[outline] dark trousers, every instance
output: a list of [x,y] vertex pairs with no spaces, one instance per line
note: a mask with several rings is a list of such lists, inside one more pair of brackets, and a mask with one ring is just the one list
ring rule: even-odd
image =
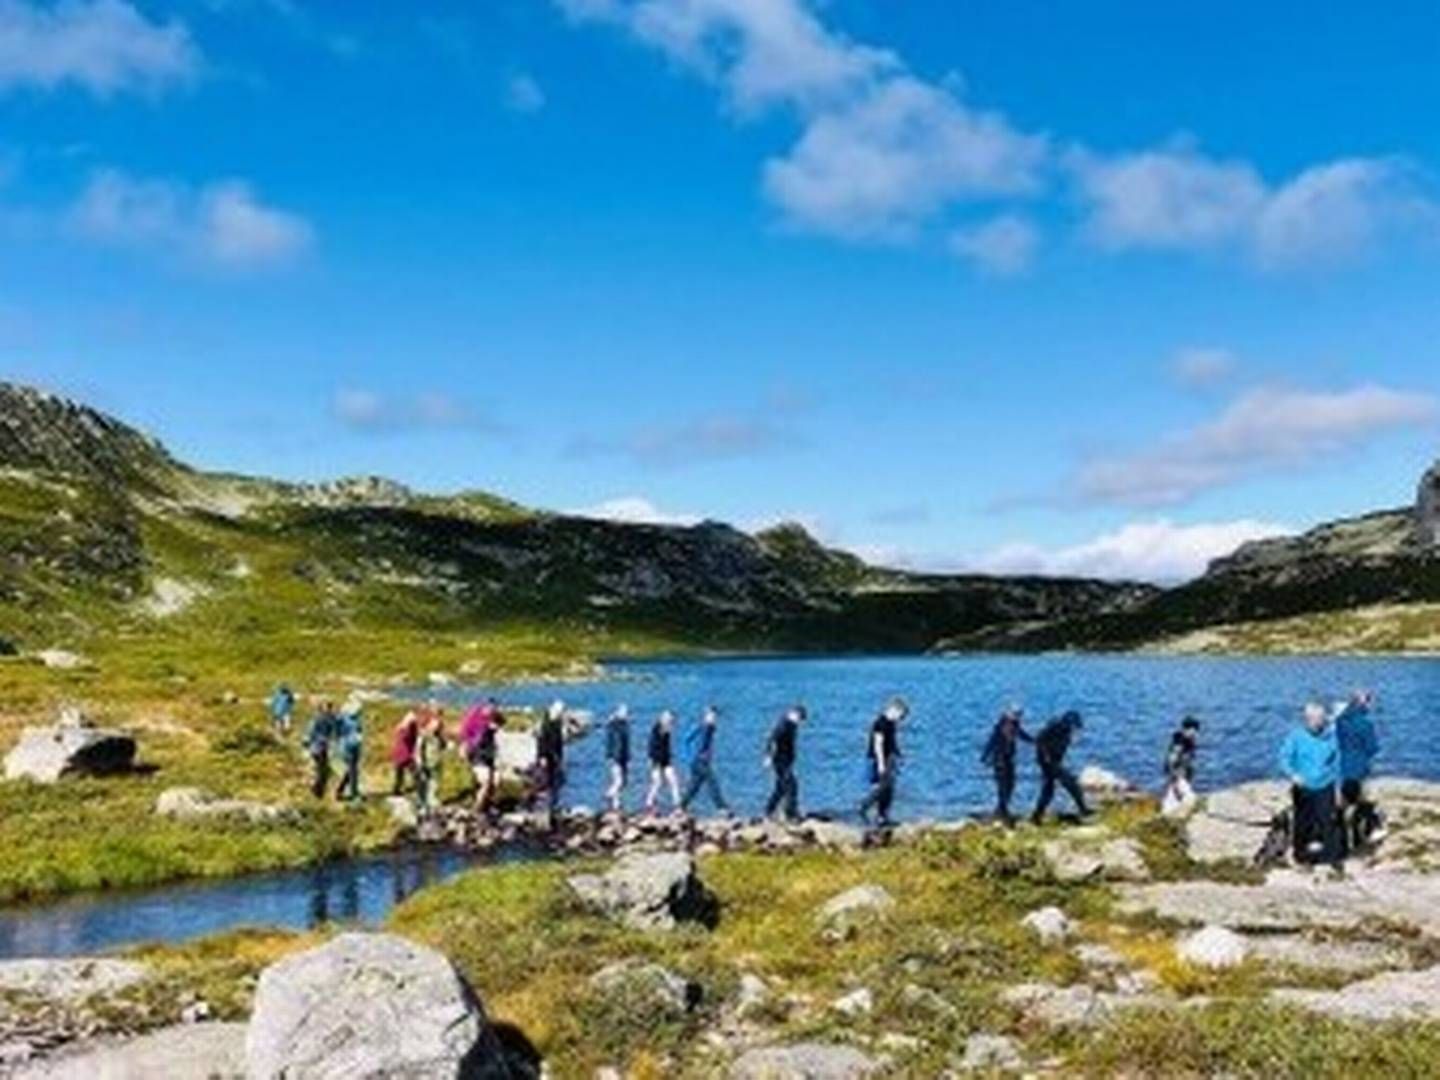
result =
[[859,812],[862,819],[866,819],[873,808],[877,813],[879,823],[883,825],[890,823],[890,813],[895,794],[895,779],[893,769],[883,773],[875,774],[872,778],[870,790],[860,807]]
[[1363,779],[1350,779],[1341,784],[1341,798],[1344,814],[1345,837],[1350,850],[1354,850],[1368,843],[1372,835],[1380,825],[1380,816],[1375,804],[1368,800]]
[[1292,787],[1292,800],[1294,811],[1294,854],[1296,862],[1305,865],[1339,864],[1345,857],[1345,837],[1338,805],[1336,788],[1333,784],[1319,789]]
[[776,765],[774,769],[774,786],[766,808],[766,817],[773,817],[779,809],[783,809],[784,817],[794,820],[799,818],[798,799],[798,781],[795,775],[793,763],[789,765]]
[[407,775],[411,780],[418,788],[419,780],[416,767],[412,760],[394,765],[394,774],[393,794],[397,796],[403,793]]
[[344,753],[344,765],[345,771],[337,792],[337,798],[350,800],[359,799],[359,778],[361,755],[358,750],[351,751],[347,749]]
[[1040,793],[1033,815],[1033,820],[1038,823],[1042,820],[1054,797],[1057,785],[1065,790],[1070,796],[1081,816],[1088,815],[1089,811],[1083,792],[1074,775],[1060,764],[1048,765],[1041,763],[1042,777]]
[[997,796],[996,817],[1007,824],[1013,821],[1011,803],[1016,785],[1016,769],[1013,762],[998,763],[993,767]]
[[328,750],[321,750],[311,752],[313,775],[311,788],[314,797],[320,798],[325,796],[331,776],[331,770]]
[[708,761],[697,761],[691,766],[688,785],[681,803],[682,809],[687,810],[703,790],[708,793],[717,810],[727,812],[728,808],[712,764]]

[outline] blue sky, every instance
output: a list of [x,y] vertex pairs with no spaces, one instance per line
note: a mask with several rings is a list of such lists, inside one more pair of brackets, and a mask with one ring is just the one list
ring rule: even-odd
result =
[[907,565],[1177,577],[1245,538],[1409,500],[1421,469],[1440,452],[1440,187],[1440,15],[1431,3],[1210,5],[928,0],[508,0],[410,4],[276,0],[0,0],[0,374],[81,397],[155,431],[181,456],[204,466],[306,479],[376,472],[428,489],[487,488],[541,507],[640,517],[718,517],[747,527],[797,517],[832,542]]

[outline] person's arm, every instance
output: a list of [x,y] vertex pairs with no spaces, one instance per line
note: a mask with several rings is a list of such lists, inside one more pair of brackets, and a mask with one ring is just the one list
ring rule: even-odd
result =
[[1286,737],[1281,746],[1279,762],[1281,772],[1291,783],[1297,786],[1302,786],[1302,779],[1299,774],[1299,767],[1297,759],[1297,749],[1295,733],[1293,732]]
[[872,750],[878,775],[887,775],[889,763],[886,756],[885,741],[882,732],[873,732],[872,737]]

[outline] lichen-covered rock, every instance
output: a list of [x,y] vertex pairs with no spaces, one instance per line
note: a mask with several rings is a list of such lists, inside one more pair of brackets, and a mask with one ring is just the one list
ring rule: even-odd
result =
[[827,939],[836,940],[850,936],[864,926],[886,916],[895,906],[895,900],[887,890],[878,885],[866,884],[851,889],[830,899],[816,912],[816,919]]
[[401,1076],[418,1080],[463,1080],[508,1077],[510,1070],[477,996],[443,955],[393,935],[347,933],[318,948],[288,957],[266,969],[260,977],[246,1041],[246,1057],[251,1080],[374,1080]]
[[295,811],[288,807],[240,799],[222,798],[198,788],[185,787],[166,789],[157,798],[155,809],[157,815],[183,821],[191,821],[224,818],[238,819],[254,824],[268,824],[290,820],[296,816]]
[[583,905],[600,914],[636,929],[655,930],[671,929],[680,923],[691,922],[713,927],[718,920],[719,909],[718,900],[699,878],[693,857],[683,852],[653,854],[633,853],[624,856],[606,873],[598,875],[578,875],[567,879],[570,889]]
[[613,964],[601,970],[589,980],[594,990],[627,1015],[655,1020],[680,1017],[698,1005],[703,995],[702,988],[661,965],[633,959]]
[[61,959],[38,958],[0,961],[0,994],[14,993],[65,1003],[113,995],[132,988],[148,977],[151,969],[140,963],[110,958],[81,958]]
[[733,1065],[730,1074],[733,1080],[859,1080],[876,1075],[881,1071],[881,1064],[858,1049],[841,1045],[814,1043],[802,1043],[788,1046],[762,1047],[745,1052]]
[[137,747],[135,739],[124,733],[96,728],[77,722],[63,722],[49,727],[28,727],[23,730],[19,741],[5,758],[5,777],[10,780],[27,779],[44,784],[54,784],[67,775],[102,776],[125,772],[133,768]]

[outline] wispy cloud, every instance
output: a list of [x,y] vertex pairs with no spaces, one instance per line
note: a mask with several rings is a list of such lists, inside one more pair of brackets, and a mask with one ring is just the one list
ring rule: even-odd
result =
[[998,277],[1012,277],[1023,273],[1033,264],[1040,241],[1039,231],[1028,219],[1012,214],[1003,214],[981,224],[958,229],[950,235],[950,248],[952,253],[971,262],[982,272]]
[[1046,138],[1017,131],[1001,114],[974,108],[963,99],[956,84],[930,82],[910,72],[895,53],[851,41],[825,27],[805,0],[555,0],[574,21],[612,23],[667,56],[673,63],[716,85],[735,114],[743,118],[777,108],[789,111],[800,123],[800,137],[788,152],[767,162],[763,176],[764,193],[792,226],[848,240],[894,240],[908,237],[954,205],[968,200],[1033,194],[1041,187],[1040,172],[1048,153]]
[[1128,453],[1098,457],[1083,463],[1066,486],[1065,501],[1138,507],[1154,507],[1185,504],[1202,493],[1268,473],[1304,468],[1340,453],[1352,451],[1390,432],[1427,426],[1437,419],[1437,400],[1429,394],[1399,391],[1374,384],[1343,391],[1321,392],[1271,387],[1256,389],[1241,395],[1210,422],[1172,435],[1147,448]]
[[292,261],[312,248],[315,230],[302,216],[265,204],[246,181],[225,179],[196,189],[176,181],[136,178],[114,169],[94,173],[82,194],[68,212],[66,222],[71,233],[92,242],[160,251],[165,254],[231,268],[271,266]]
[[532,75],[521,73],[512,76],[507,80],[503,100],[506,108],[512,112],[520,114],[531,114],[541,111],[547,105],[547,96],[539,83]]
[[1180,385],[1194,389],[1206,389],[1225,383],[1235,374],[1239,366],[1237,357],[1229,350],[1211,346],[1188,346],[1180,349],[1171,357],[1169,365],[1172,376]]
[[1093,243],[1108,250],[1238,251],[1265,269],[1336,265],[1365,255],[1381,240],[1419,225],[1440,229],[1440,205],[1431,194],[1429,178],[1401,158],[1348,158],[1313,166],[1278,184],[1270,185],[1248,161],[1211,159],[1185,141],[1155,149],[1105,158],[1083,150],[1070,153],[1067,163],[1087,210],[1086,230]]
[[568,512],[575,516],[626,523],[690,526],[697,524],[703,519],[700,515],[663,510],[647,498],[637,495],[628,495],[605,500],[596,504]]
[[1213,560],[1230,555],[1244,543],[1292,534],[1294,530],[1283,524],[1249,519],[1186,525],[1162,519],[1132,522],[1092,540],[1069,546],[1047,547],[1031,543],[1008,544],[962,564],[964,568],[989,573],[1088,577],[1172,584],[1201,575]]
[[55,3],[40,3],[27,0],[0,0],[0,91],[27,87],[46,90],[72,84],[103,98],[125,91],[152,93],[194,77],[201,65],[200,54],[183,22],[153,22],[125,0],[59,0]]
[[504,433],[505,427],[468,402],[444,392],[428,391],[407,395],[393,395],[362,388],[350,387],[337,390],[331,404],[332,416],[344,426],[358,432],[389,434],[429,430],[466,430],[494,435]]

